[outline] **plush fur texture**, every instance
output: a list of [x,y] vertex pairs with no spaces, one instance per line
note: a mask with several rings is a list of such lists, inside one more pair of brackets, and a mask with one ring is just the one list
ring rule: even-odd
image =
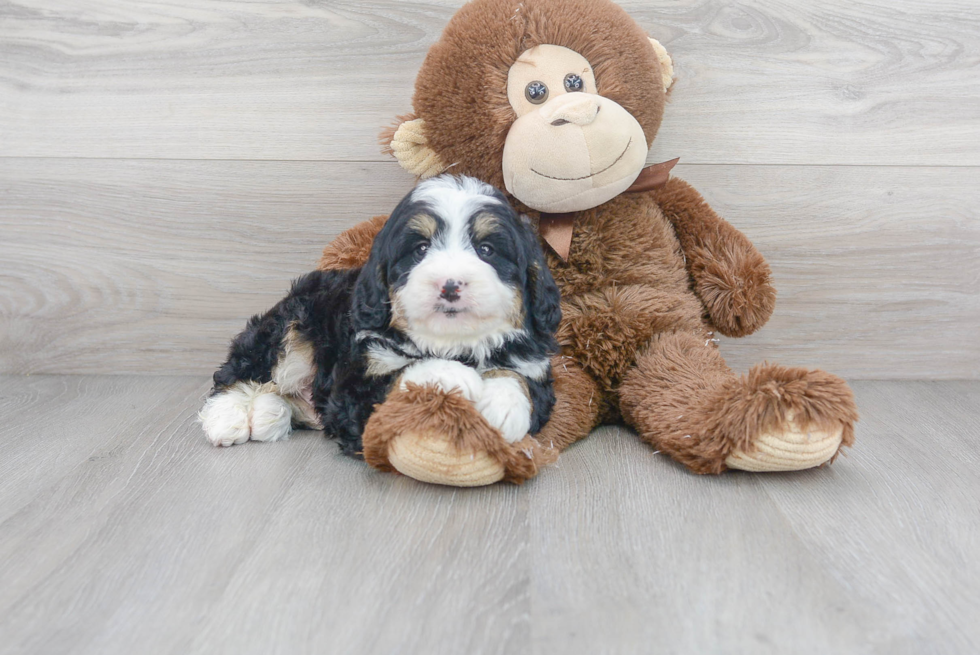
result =
[[536,475],[540,467],[554,461],[558,455],[558,449],[544,446],[542,441],[529,436],[514,443],[504,441],[498,432],[490,427],[470,401],[457,392],[447,392],[410,384],[407,389],[394,391],[383,404],[379,406],[369,420],[364,433],[364,460],[372,466],[384,471],[395,471],[388,459],[391,442],[407,434],[436,434],[446,436],[454,449],[464,454],[485,453],[504,466],[504,480],[519,483]]
[[[762,328],[774,310],[775,294],[767,262],[746,237],[712,210],[696,190],[681,180],[672,179],[660,189],[623,194],[597,206],[575,212],[569,256],[564,260],[548,250],[546,262],[561,290],[563,318],[557,334],[562,354],[554,361],[556,401],[553,417],[538,436],[541,443],[560,449],[587,435],[599,422],[623,419],[653,445],[697,473],[721,473],[732,453],[751,452],[762,433],[835,429],[841,433],[841,447],[851,445],[857,414],[851,391],[842,380],[826,372],[766,365],[754,367],[748,376],[740,379],[724,364],[713,335],[744,336]],[[459,10],[429,53],[417,79],[413,116],[422,121],[429,148],[446,164],[498,186],[502,183],[501,159],[507,135],[517,116],[507,99],[507,73],[522,52],[539,44],[555,44],[581,53],[593,67],[598,92],[626,108],[641,125],[649,145],[659,128],[664,106],[664,68],[645,34],[624,11],[608,0],[475,0]],[[454,433],[459,419],[445,413],[427,427]],[[377,229],[373,224],[355,227],[345,239],[366,241]],[[344,246],[334,244],[320,265],[330,266]],[[536,223],[541,215],[516,198],[515,204]]]
[[480,1],[467,3],[454,15],[439,41],[430,48],[417,81],[413,99],[414,115],[424,120],[429,144],[453,173],[475,176],[499,188],[505,187],[500,163],[506,138],[516,115],[507,98],[508,69],[525,50],[541,44],[564,46],[584,56],[594,69],[599,94],[623,106],[642,126],[649,146],[659,128],[665,103],[660,63],[643,30],[619,6],[604,0],[524,0],[516,2]]
[[314,272],[297,280],[287,296],[264,315],[253,317],[233,342],[227,362],[214,374],[214,389],[201,414],[207,435],[214,445],[233,445],[248,440],[277,440],[288,435],[291,423],[323,428],[350,455],[361,454],[363,430],[375,406],[384,401],[393,388],[425,386],[460,396],[462,391],[495,440],[515,443],[543,427],[554,403],[549,357],[558,349],[553,335],[561,318],[558,291],[530,225],[519,217],[499,192],[474,179],[445,176],[420,185],[401,202],[389,219],[370,222],[370,233],[350,233],[338,240],[342,249],[326,256],[335,269]]
[[319,265],[320,270],[329,270],[358,269],[367,262],[375,237],[387,220],[388,216],[377,216],[364,223],[362,230],[344,232],[328,245],[324,249]]
[[685,255],[685,264],[697,294],[704,305],[713,326],[724,335],[732,337],[747,336],[762,327],[769,319],[775,306],[776,292],[770,283],[771,272],[768,264],[747,238],[718,216],[695,189],[682,180],[673,177],[664,187],[652,192],[652,198],[671,225]]
[[702,335],[669,333],[659,335],[641,355],[619,390],[624,418],[637,429],[644,439],[697,473],[719,473],[726,469],[724,460],[735,450],[752,451],[754,438],[762,432],[776,429],[790,421],[816,429],[843,425],[842,446],[853,445],[853,422],[858,419],[851,391],[842,380],[825,372],[763,364],[755,367],[747,375],[737,379],[727,367],[717,350],[702,339]]

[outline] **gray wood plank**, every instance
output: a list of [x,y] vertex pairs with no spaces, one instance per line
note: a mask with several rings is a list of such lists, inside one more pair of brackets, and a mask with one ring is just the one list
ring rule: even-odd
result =
[[[189,652],[314,653],[529,653],[533,625],[529,590],[531,575],[527,546],[527,493],[518,487],[502,486],[472,490],[429,487],[405,478],[382,474],[346,462],[338,466],[330,447],[320,452],[294,482],[280,510],[251,548],[220,597],[212,604]],[[274,611],[271,622],[255,619]]]
[[[394,163],[131,161],[21,159],[0,162],[0,371],[23,373],[210,373],[222,358],[227,344],[250,314],[265,310],[284,293],[291,278],[313,267],[323,245],[340,231],[372,215],[388,212],[412,183]],[[980,378],[980,347],[969,336],[980,323],[980,195],[975,168],[698,166],[680,165],[676,173],[696,185],[719,211],[748,235],[771,261],[779,296],[774,317],[759,334],[721,344],[731,364],[741,370],[760,360],[829,368],[851,378]]]
[[693,477],[621,428],[605,428],[563,454],[557,465],[523,487],[504,485],[472,490],[438,488],[378,472],[343,456],[315,433],[301,432],[288,442],[215,449],[206,444],[193,417],[206,383],[197,377],[0,377],[0,480],[21,476],[0,490],[0,652],[5,653],[351,653],[644,653],[651,652],[842,653],[970,653],[978,649],[980,512],[975,501],[980,488],[977,382],[856,382],[861,415],[857,447],[831,468],[794,474]]
[[630,653],[662,652],[803,653],[969,653],[980,649],[980,633],[974,617],[980,612],[980,568],[975,557],[980,542],[977,408],[980,404],[980,387],[975,383],[855,383],[861,415],[856,448],[831,468],[793,474],[759,475],[737,473],[716,478],[691,476],[620,428],[605,428],[563,455],[556,470],[547,471],[531,489],[530,510],[535,652]]
[[[396,1],[299,3],[98,0],[82,4],[16,0],[0,5],[0,155],[379,161],[376,133],[396,115],[409,110],[413,80],[427,50],[461,2]],[[623,1],[628,11],[673,53],[679,78],[654,157],[682,156],[689,163],[731,163],[980,165],[980,78],[976,74],[980,21],[973,0],[830,0],[818,3],[765,0],[683,0],[675,3]]]
[[41,493],[55,493],[48,486],[81,466],[98,467],[100,462],[116,457],[118,444],[113,441],[116,433],[133,434],[133,440],[141,440],[149,428],[147,422],[171,411],[174,404],[184,402],[193,391],[203,398],[203,388],[200,379],[177,378],[153,380],[130,376],[97,377],[69,376],[1,376],[0,381],[0,415],[3,419],[3,431],[0,445],[0,521],[4,521]]
[[[519,487],[501,486],[469,492],[427,486],[392,475],[382,475],[338,453],[336,447],[312,432],[299,433],[288,442],[218,450],[207,444],[194,417],[205,387],[202,378],[55,378],[43,380],[8,378],[0,388],[0,406],[10,401],[31,417],[47,417],[43,424],[0,431],[4,451],[31,451],[37,464],[5,458],[3,474],[17,468],[43,481],[26,502],[0,494],[0,653],[101,653],[232,652],[236,653],[367,652],[487,653],[524,652],[529,641],[528,570],[526,563],[526,503]],[[75,466],[58,468],[46,466],[68,439]],[[76,395],[81,388],[88,404],[62,405],[64,395]],[[75,439],[99,443],[97,454],[73,444]],[[25,389],[35,389],[30,403],[21,401]],[[57,440],[51,437],[75,430],[81,434]],[[90,426],[101,418],[103,430]]]
[[980,614],[980,570],[976,557],[980,550],[980,460],[980,387],[974,384],[868,382],[856,384],[859,407],[862,411],[861,443],[826,482],[803,495],[779,476],[762,478],[761,484],[789,527],[816,561],[846,588],[852,600],[865,607],[876,608],[885,618],[879,634],[872,635],[882,652],[913,653],[934,652],[967,653],[980,651],[980,630],[974,618]]

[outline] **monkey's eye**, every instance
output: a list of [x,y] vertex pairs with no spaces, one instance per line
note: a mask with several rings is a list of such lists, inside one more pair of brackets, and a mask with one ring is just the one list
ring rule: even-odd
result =
[[548,89],[546,85],[539,81],[532,81],[525,87],[525,96],[527,100],[533,104],[540,104],[544,103],[548,96]]
[[564,87],[569,92],[578,92],[584,90],[584,81],[580,76],[574,73],[570,73],[564,77]]
[[487,258],[491,257],[494,253],[494,249],[488,244],[483,244],[478,247],[478,253],[481,258]]
[[421,258],[425,255],[431,245],[427,242],[422,242],[416,246],[414,253],[417,258]]

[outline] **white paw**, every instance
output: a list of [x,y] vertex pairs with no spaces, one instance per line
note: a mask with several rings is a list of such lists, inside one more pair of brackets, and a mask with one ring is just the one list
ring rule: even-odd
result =
[[508,377],[484,379],[483,395],[475,405],[490,425],[498,429],[506,441],[513,443],[525,437],[529,432],[531,421],[531,404],[518,380]]
[[432,385],[445,392],[458,391],[466,398],[472,402],[476,402],[482,395],[485,382],[474,369],[458,362],[454,361],[438,359],[429,359],[413,365],[407,368],[401,378],[400,386],[402,390],[407,389],[406,383],[410,382],[419,385]]
[[252,402],[250,415],[251,439],[257,441],[276,441],[288,437],[291,431],[292,411],[290,406],[285,399],[275,393],[264,393],[254,397]]
[[209,441],[216,446],[229,446],[244,443],[250,437],[250,429],[248,412],[251,396],[247,389],[241,388],[237,386],[208,398],[199,414],[199,418]]
[[258,441],[274,441],[287,437],[291,430],[292,410],[285,400],[269,390],[268,385],[262,385],[252,382],[240,382],[208,399],[198,415],[207,438],[213,445],[225,447],[244,443],[250,439]]

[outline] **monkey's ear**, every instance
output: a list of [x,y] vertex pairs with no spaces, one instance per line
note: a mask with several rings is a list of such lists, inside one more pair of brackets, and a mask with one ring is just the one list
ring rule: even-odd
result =
[[425,134],[425,127],[424,120],[411,115],[399,116],[395,125],[382,131],[380,139],[386,153],[391,154],[397,159],[403,168],[417,177],[423,179],[437,175],[445,171],[447,167],[429,146]]
[[665,92],[672,86],[674,73],[672,61],[667,51],[661,43],[654,39],[648,37],[660,63],[664,88]]

